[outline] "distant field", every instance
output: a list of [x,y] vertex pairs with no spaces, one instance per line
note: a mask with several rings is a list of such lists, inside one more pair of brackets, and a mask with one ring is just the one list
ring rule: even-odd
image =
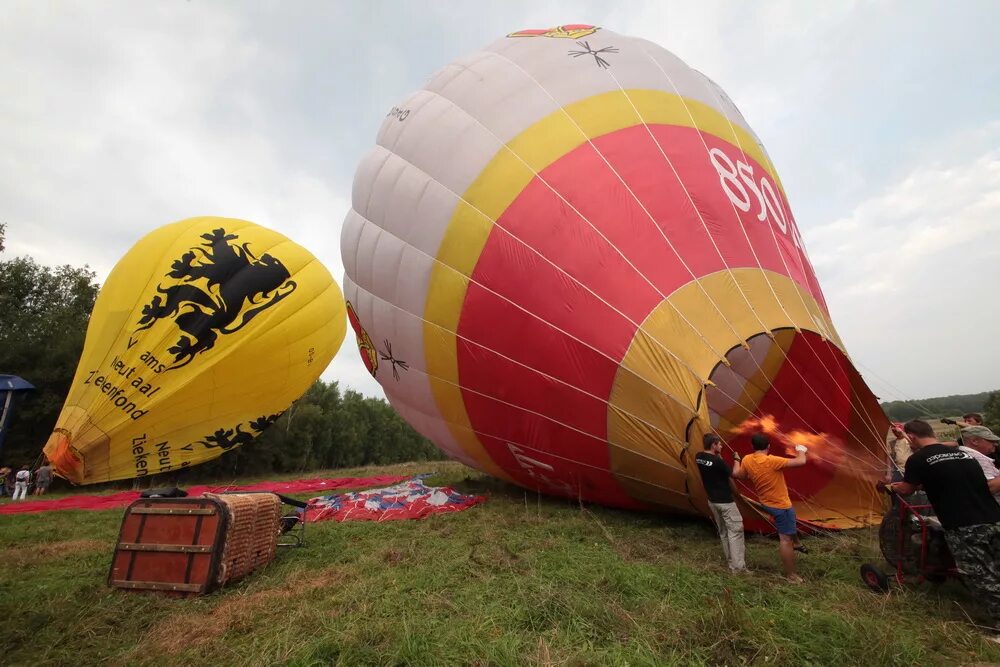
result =
[[276,561],[258,574],[208,597],[184,600],[112,591],[104,583],[122,511],[57,513],[0,517],[0,642],[3,665],[600,665],[741,664],[794,665],[949,665],[1000,661],[1000,646],[985,641],[970,619],[982,620],[981,612],[960,585],[924,586],[877,597],[862,586],[857,573],[861,562],[878,559],[874,530],[806,540],[813,553],[799,558],[806,586],[787,585],[778,575],[775,541],[760,536],[748,540],[748,561],[756,574],[740,578],[726,572],[715,536],[709,523],[636,514],[546,499],[490,479],[450,461],[372,469],[327,471],[308,475],[344,476],[438,471],[428,483],[454,485],[463,491],[490,494],[489,502],[465,512],[413,522],[310,524],[307,548],[280,551]]

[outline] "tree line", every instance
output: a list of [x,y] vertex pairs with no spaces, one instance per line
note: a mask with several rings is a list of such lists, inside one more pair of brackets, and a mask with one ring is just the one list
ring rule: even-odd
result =
[[881,407],[893,421],[905,422],[911,419],[922,418],[959,417],[969,412],[982,413],[988,423],[992,420],[995,425],[1000,426],[1000,391],[929,398],[911,401],[900,400],[881,403]]
[[[0,373],[19,375],[37,388],[23,399],[8,433],[0,465],[35,462],[58,417],[82,350],[86,328],[99,289],[95,273],[86,267],[40,265],[30,257],[0,258]],[[383,399],[366,397],[352,390],[342,391],[337,382],[318,381],[264,433],[253,442],[189,471],[189,478],[219,477],[351,467],[444,458],[437,448],[413,430]],[[967,412],[983,412],[989,425],[1000,433],[1000,391],[986,393],[881,403],[888,416],[896,422],[922,417],[958,416]],[[0,254],[4,251],[4,225],[0,222]]]
[[[0,465],[34,463],[56,422],[82,352],[87,325],[99,288],[95,273],[86,266],[45,267],[29,257],[0,258],[0,374],[19,375],[37,388],[21,398],[6,438]],[[441,452],[400,418],[384,399],[364,396],[350,389],[342,391],[337,382],[319,381],[310,387],[274,424],[252,443],[230,451],[218,459],[195,468],[185,475],[185,480],[363,466],[445,458]],[[0,223],[0,254],[4,251],[5,224]]]

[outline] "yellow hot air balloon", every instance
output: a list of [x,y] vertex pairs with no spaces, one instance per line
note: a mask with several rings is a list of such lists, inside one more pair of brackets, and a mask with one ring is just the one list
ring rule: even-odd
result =
[[58,474],[75,483],[87,484],[180,470],[214,458],[255,438],[318,378],[342,344],[346,328],[343,296],[326,267],[304,248],[276,232],[246,221],[214,217],[197,217],[163,226],[145,236],[117,263],[100,292],[91,317],[83,353],[62,412],[44,450]]

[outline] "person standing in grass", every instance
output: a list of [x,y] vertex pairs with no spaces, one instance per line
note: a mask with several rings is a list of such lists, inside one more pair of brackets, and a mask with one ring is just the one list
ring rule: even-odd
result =
[[695,458],[709,502],[709,506],[717,527],[725,557],[732,572],[746,572],[745,557],[744,530],[742,517],[733,497],[729,479],[741,469],[738,454],[734,459],[734,464],[732,470],[721,457],[723,445],[721,438],[714,434],[706,434],[703,438],[703,451],[698,453]]
[[50,464],[46,461],[43,465],[38,468],[35,473],[35,484],[34,495],[38,496],[43,495],[47,492],[52,480],[52,469]]
[[786,578],[793,583],[800,583],[804,580],[796,572],[795,551],[807,553],[798,538],[796,514],[789,496],[783,470],[804,466],[807,462],[807,448],[802,445],[796,445],[796,458],[788,458],[769,454],[768,450],[770,443],[769,439],[763,432],[752,435],[751,441],[754,451],[743,459],[741,467],[733,476],[740,479],[748,479],[754,487],[760,502],[768,513],[772,516],[779,535],[779,552]]
[[29,466],[25,465],[16,473],[15,480],[15,490],[12,500],[24,500],[27,494],[28,487],[30,483],[31,477]]
[[[1000,626],[1000,508],[992,494],[1000,491],[1000,476],[988,481],[982,469],[973,457],[953,443],[940,443],[929,423],[919,420],[911,420],[902,427],[915,453],[907,460],[903,481],[890,484],[887,488],[902,495],[909,495],[923,487],[945,534],[945,539],[965,582],[973,593],[984,603],[996,623]],[[978,430],[968,434],[976,438],[982,434]]]

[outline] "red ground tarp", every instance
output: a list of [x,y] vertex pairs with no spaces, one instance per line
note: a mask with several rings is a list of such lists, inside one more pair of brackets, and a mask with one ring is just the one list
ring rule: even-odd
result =
[[434,473],[424,473],[401,483],[386,487],[309,499],[308,522],[332,520],[339,521],[387,521],[421,519],[436,513],[459,512],[486,501],[485,496],[463,495],[448,487],[428,487],[421,481]]
[[[285,494],[290,494],[323,490],[332,490],[369,487],[377,485],[393,484],[409,478],[405,476],[376,476],[363,478],[316,478],[291,481],[268,481],[242,486],[194,486],[185,489],[189,496],[198,496],[204,493],[218,493],[228,491],[269,491]],[[0,514],[34,513],[72,509],[77,510],[108,510],[126,506],[141,496],[139,491],[126,491],[107,495],[78,495],[49,500],[11,502],[0,506]]]

